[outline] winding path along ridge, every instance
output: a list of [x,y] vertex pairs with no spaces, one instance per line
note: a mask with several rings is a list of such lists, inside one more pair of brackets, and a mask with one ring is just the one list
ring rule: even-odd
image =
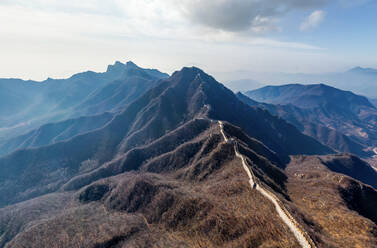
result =
[[[298,224],[290,214],[285,208],[281,206],[281,202],[275,195],[268,191],[258,184],[252,172],[247,165],[244,156],[239,153],[235,142],[234,144],[234,148],[236,156],[241,159],[242,163],[244,169],[248,175],[251,188],[255,189],[268,199],[274,205],[277,212],[279,216],[282,220],[288,227],[294,235],[298,242],[302,248],[315,248],[314,242],[310,238],[305,232],[301,230]],[[226,136],[223,129],[223,125],[222,121],[219,121],[220,131],[224,138],[225,142],[228,142],[228,138]]]

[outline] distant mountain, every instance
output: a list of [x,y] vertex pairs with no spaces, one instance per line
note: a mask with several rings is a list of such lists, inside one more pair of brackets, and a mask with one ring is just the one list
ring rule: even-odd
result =
[[324,84],[305,85],[297,84],[288,84],[290,85],[274,86],[267,86],[253,91],[249,91],[244,94],[257,101],[275,104],[291,104],[298,107],[305,108],[315,108],[323,106],[337,108],[332,111],[346,112],[350,114],[356,114],[363,108],[368,108],[375,109],[373,105],[368,100],[366,97],[360,96],[352,93],[352,92],[340,90]]
[[[377,69],[369,68],[356,67],[349,70],[339,72],[311,74],[303,73],[289,73],[267,72],[239,71],[223,73],[218,73],[217,75],[229,82],[246,78],[250,78],[264,85],[303,84],[324,84],[344,90],[351,91],[357,94],[363,95],[369,98],[377,98]],[[235,87],[231,89],[235,92],[239,91],[244,92],[252,89],[244,89],[242,83],[239,88]],[[237,87],[237,84],[233,85]]]
[[340,151],[354,153],[360,156],[369,156],[373,154],[372,149],[377,146],[377,129],[374,123],[377,123],[377,110],[365,97],[324,85],[306,85],[292,84],[294,85],[271,86],[244,93],[249,97],[257,101],[275,104],[276,107],[264,106],[273,113],[289,121],[305,133]]
[[322,82],[327,82],[335,87],[342,89],[347,90],[369,97],[377,97],[377,69],[369,68],[356,67],[343,73],[336,73],[330,74],[327,80]]
[[[0,97],[0,117],[0,139],[15,137],[49,122],[55,122],[78,117],[85,115],[91,115],[100,114],[106,111],[112,112],[134,100],[152,86],[154,82],[160,79],[168,77],[168,75],[152,69],[143,69],[130,62],[125,64],[117,62],[113,65],[108,66],[107,71],[102,73],[98,73],[90,71],[76,74],[67,79],[48,79],[42,82],[26,81],[15,79],[0,79]],[[97,101],[108,101],[108,105],[102,103],[100,108]],[[115,91],[119,91],[117,95]]]
[[346,72],[349,73],[355,73],[367,75],[370,74],[368,75],[373,75],[377,76],[377,69],[369,68],[355,67]]
[[104,114],[89,116],[80,117],[75,119],[71,119],[55,123],[51,123],[43,125],[42,126],[23,135],[0,142],[0,156],[3,156],[17,150],[29,148],[34,148],[38,147],[45,146],[66,140],[78,135],[89,132],[102,127],[112,119],[113,114],[106,112]]
[[131,62],[127,62],[125,65],[119,62],[112,66],[109,66],[107,71],[110,73],[122,73],[121,78],[107,83],[102,87],[90,93],[86,99],[73,108],[74,112],[79,113],[75,115],[88,115],[99,114],[107,111],[116,112],[122,109],[135,100],[148,90],[156,85],[160,79],[166,78],[169,76],[154,69],[143,69]]
[[240,100],[251,106],[265,109],[274,115],[282,118],[295,126],[299,130],[308,135],[318,140],[324,144],[340,152],[352,153],[364,157],[368,157],[373,155],[373,151],[365,152],[366,146],[351,139],[347,136],[336,130],[327,127],[314,121],[313,119],[313,115],[315,116],[311,110],[301,108],[290,105],[270,104],[257,102],[239,92],[237,96]]
[[[57,143],[52,142],[45,126],[38,132],[32,133],[35,140],[44,141],[45,146],[18,150],[0,159],[0,247],[42,247],[47,243],[52,247],[239,247],[245,246],[300,247],[298,240],[281,216],[287,216],[307,242],[318,247],[345,247],[344,243],[362,247],[372,247],[375,243],[377,191],[372,187],[377,180],[377,173],[367,164],[355,157],[347,155],[329,155],[333,150],[301,132],[281,118],[272,115],[259,107],[250,107],[224,86],[198,68],[192,67],[175,72],[171,77],[159,80],[138,98],[122,107],[105,125],[84,132],[73,122],[71,126],[77,135],[70,133],[71,128],[63,122],[54,123],[68,136]],[[105,100],[98,106],[112,106],[111,102]],[[111,96],[117,91],[109,90]]]
[[[76,136],[69,140],[40,148],[17,151],[6,157],[0,159],[0,181],[9,181],[0,190],[0,202],[6,204],[19,201],[48,192],[56,190],[73,177],[67,188],[78,188],[77,184],[81,187],[104,176],[114,175],[126,170],[137,169],[140,161],[135,157],[137,163],[118,164],[121,158],[127,159],[130,151],[132,156],[138,156],[136,147],[144,146],[170,132],[186,122],[201,116],[206,116],[212,119],[227,121],[243,128],[248,135],[261,141],[277,153],[281,160],[287,161],[290,154],[324,154],[333,152],[314,140],[300,133],[295,127],[259,108],[251,108],[242,102],[229,90],[199,69],[195,68],[185,68],[181,71],[175,73],[169,78],[162,81],[116,116],[104,127],[85,134]],[[96,166],[92,172],[82,175],[82,168],[86,161],[95,161]],[[29,181],[30,177],[34,177],[35,171],[42,173],[35,180]]]

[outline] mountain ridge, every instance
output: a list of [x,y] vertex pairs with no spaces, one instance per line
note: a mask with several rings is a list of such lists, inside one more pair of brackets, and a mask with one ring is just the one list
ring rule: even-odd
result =
[[[318,248],[338,247],[347,244],[363,247],[372,247],[377,241],[375,234],[376,222],[377,191],[366,183],[372,184],[377,178],[377,172],[372,173],[369,165],[350,155],[331,155],[334,151],[316,140],[303,134],[293,125],[259,107],[251,107],[223,85],[197,67],[185,67],[168,77],[153,81],[153,85],[127,104],[121,105],[110,120],[98,128],[46,146],[20,150],[0,158],[0,247],[42,247],[47,243],[53,247],[240,247],[245,246],[300,247],[292,230],[298,230]],[[250,184],[249,173],[253,175],[252,179],[276,200],[272,202]],[[279,209],[291,219],[296,227],[292,229],[280,218]],[[133,82],[145,77],[145,73],[136,71],[138,77],[131,77]],[[333,234],[340,226],[344,226],[338,236]],[[101,101],[101,105],[113,105],[114,102]],[[126,99],[130,89],[123,87]],[[359,200],[360,204],[351,204],[355,200]]]
[[[135,101],[103,127],[94,131],[76,136],[72,139],[38,149],[20,150],[6,157],[0,158],[0,174],[11,176],[16,176],[18,172],[34,166],[48,165],[46,175],[55,171],[64,171],[60,181],[55,179],[57,183],[54,187],[59,187],[72,177],[79,173],[80,164],[89,159],[95,161],[100,166],[121,154],[125,154],[136,147],[143,145],[162,136],[194,118],[207,116],[211,119],[221,119],[242,127],[248,135],[259,140],[277,153],[282,161],[289,161],[288,156],[294,154],[323,154],[332,153],[332,150],[322,145],[317,141],[302,134],[291,125],[282,120],[275,118],[266,111],[251,108],[237,99],[233,93],[201,70],[193,67],[189,68],[185,67],[181,71],[173,73],[171,77],[162,81]],[[2,199],[12,198],[10,188],[6,187],[3,192]],[[110,173],[112,168],[99,170],[98,175]],[[31,184],[36,186],[44,180],[42,176]],[[13,164],[13,172],[8,171],[7,164]],[[238,109],[238,115],[234,115],[234,108]],[[24,184],[24,190],[32,185]],[[87,175],[88,179],[94,175]],[[82,146],[80,150],[75,149]],[[17,197],[13,193],[13,198]]]
[[[377,121],[377,109],[370,102],[367,98],[345,91],[323,85],[308,85],[290,84],[292,85],[266,87],[247,93],[248,96],[259,102],[273,103],[275,106],[264,105],[264,107],[293,123],[297,127],[311,136],[316,137],[326,144],[331,144],[332,147],[345,152],[355,152],[355,154],[366,157],[373,155],[372,150],[377,144],[376,139],[377,130],[373,124]],[[348,149],[352,147],[352,150],[343,150],[348,146]],[[333,137],[325,141],[329,135]],[[250,104],[255,105],[255,103]]]
[[[118,62],[108,68],[116,67],[118,69],[99,73],[90,71],[78,73],[66,79],[49,79],[41,82],[17,80],[0,79],[0,86],[3,102],[0,106],[8,106],[5,108],[0,108],[0,115],[8,118],[0,118],[0,138],[14,137],[23,134],[49,122],[61,121],[70,118],[74,118],[83,115],[90,115],[99,114],[94,107],[79,105],[82,101],[95,92],[100,93],[102,88],[114,81],[118,80],[118,87],[125,87],[126,83],[122,83],[125,78],[138,76],[141,85],[134,84],[134,89],[151,88],[153,84],[148,85],[146,81],[154,81],[162,78],[166,78],[168,75],[152,69],[145,69],[135,66],[132,62],[125,64]],[[130,100],[134,100],[143,93],[142,89],[141,92],[136,92],[130,96]],[[119,88],[125,95],[127,90]],[[84,111],[88,109],[86,113],[79,111]],[[113,111],[109,107],[108,111]],[[26,110],[24,106],[28,106]]]

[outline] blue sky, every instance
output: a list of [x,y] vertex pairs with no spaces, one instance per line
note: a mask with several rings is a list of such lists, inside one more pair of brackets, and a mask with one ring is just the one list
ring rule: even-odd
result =
[[26,79],[42,80],[48,77],[58,78],[65,77],[79,71],[88,70],[103,71],[107,65],[117,60],[124,61],[131,60],[144,67],[152,67],[170,73],[184,66],[198,66],[220,78],[228,72],[240,71],[306,73],[319,73],[346,70],[354,66],[377,67],[377,29],[377,1],[373,0],[188,0],[80,0],[0,0],[0,77],[20,77]]
[[[324,19],[320,25],[309,32],[300,32],[295,26],[296,21],[304,18],[311,11],[304,11],[300,13],[296,12],[286,17],[286,32],[279,34],[291,40],[296,40],[303,43],[308,43],[328,49],[332,52],[341,54],[343,53],[354,56],[360,55],[374,57],[377,52],[376,46],[377,38],[377,31],[376,27],[377,21],[377,1],[357,1],[353,4],[343,6],[336,2],[320,9],[326,13]],[[358,5],[356,2],[360,2]]]

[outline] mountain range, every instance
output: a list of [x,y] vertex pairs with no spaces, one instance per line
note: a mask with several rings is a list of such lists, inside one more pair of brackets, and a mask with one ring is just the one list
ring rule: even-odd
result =
[[134,63],[130,62],[125,64],[117,62],[113,65],[109,65],[106,71],[102,73],[98,73],[91,71],[76,74],[67,79],[48,79],[42,82],[30,81],[25,81],[17,79],[0,79],[1,104],[0,111],[0,139],[5,139],[17,136],[45,124],[88,115],[102,114],[104,111],[115,112],[134,100],[144,93],[145,89],[152,87],[154,82],[169,76],[156,70],[146,69],[141,70]]
[[[309,136],[295,124],[272,112],[282,98],[274,90],[258,94],[268,96],[270,103],[259,103],[241,94],[237,95],[197,67],[186,67],[170,76],[154,70],[141,68],[130,62],[125,64],[117,63],[101,74],[89,72],[95,80],[64,82],[61,101],[38,113],[23,114],[15,99],[14,104],[19,120],[24,121],[32,114],[38,117],[38,121],[24,129],[3,130],[4,134],[18,131],[10,138],[4,138],[1,144],[0,171],[0,247],[72,247],[298,247],[303,243],[317,247],[373,247],[377,242],[377,190],[377,172],[366,162],[354,155],[337,153],[338,149],[324,142],[313,134]],[[304,110],[318,113],[313,118],[322,117],[321,112],[311,110],[329,108],[328,112],[338,117],[366,118],[361,112],[376,110],[368,101],[355,95],[350,95],[344,100],[348,108],[340,108],[322,98],[309,99],[308,92],[318,93],[318,89],[302,90],[302,99],[295,93],[288,97],[297,96],[289,104],[300,110],[295,104],[305,106]],[[39,92],[42,83],[22,82],[33,89],[30,94],[42,96],[40,102],[47,101],[44,89]],[[69,92],[70,84],[78,91]],[[11,88],[10,81],[5,81],[6,87]]]
[[[324,84],[341,89],[350,91],[367,97],[373,99],[377,99],[377,69],[369,68],[363,68],[358,66],[346,71],[340,72],[310,74],[302,73],[277,73],[267,72],[259,73],[248,71],[237,71],[233,73],[218,74],[221,76],[228,79],[226,85],[232,88],[235,92],[239,91],[243,92],[256,89],[256,85],[263,84],[257,88],[268,85],[297,84]],[[239,80],[244,83],[240,85]]]
[[267,110],[276,115],[281,117],[297,127],[302,132],[316,139],[338,151],[352,153],[364,157],[370,157],[374,155],[373,149],[376,147],[376,134],[377,109],[371,104],[367,98],[350,92],[337,89],[323,84],[311,85],[289,84],[291,85],[273,86],[268,86],[252,91],[245,92],[245,96],[239,92],[238,97],[252,106],[258,106]]

